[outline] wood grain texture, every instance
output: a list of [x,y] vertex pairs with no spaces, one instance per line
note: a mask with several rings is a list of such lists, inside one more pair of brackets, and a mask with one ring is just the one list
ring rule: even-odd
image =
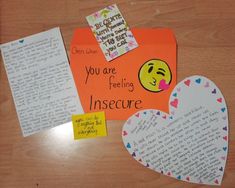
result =
[[[71,39],[75,28],[88,26],[84,17],[112,3],[117,3],[127,22],[132,27],[170,27],[175,33],[178,44],[178,82],[187,76],[198,74],[208,77],[216,83],[223,93],[229,109],[229,124],[230,130],[229,137],[229,154],[223,182],[221,187],[234,187],[235,179],[235,101],[234,93],[235,89],[235,1],[231,0],[155,0],[120,0],[114,1],[88,0],[0,0],[0,42],[4,43],[57,26],[61,29],[68,52]],[[1,59],[0,68],[0,187],[34,188],[69,187],[144,187],[188,188],[209,187],[181,182],[154,172],[142,166],[131,158],[123,146],[121,136],[121,131],[124,121],[108,121],[108,137],[77,141],[73,141],[71,127],[59,127],[24,138],[22,136],[5,70]]]

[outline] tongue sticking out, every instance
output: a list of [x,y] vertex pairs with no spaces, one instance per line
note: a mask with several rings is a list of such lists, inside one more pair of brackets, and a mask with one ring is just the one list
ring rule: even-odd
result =
[[165,90],[169,89],[170,85],[166,83],[166,82],[163,78],[159,83],[159,89],[164,90]]

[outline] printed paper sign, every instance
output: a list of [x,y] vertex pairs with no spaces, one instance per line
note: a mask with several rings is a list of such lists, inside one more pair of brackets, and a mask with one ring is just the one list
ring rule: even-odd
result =
[[124,144],[131,156],[143,165],[151,169],[171,177],[188,182],[212,185],[220,185],[224,172],[228,149],[228,115],[225,100],[219,89],[213,82],[206,78],[201,76],[193,76],[185,79],[178,84],[172,92],[169,102],[169,107],[170,113],[168,114],[159,110],[152,109],[139,111],[129,118],[123,127],[122,136]]
[[140,43],[138,48],[118,58],[114,59],[112,63],[106,62],[100,49],[89,28],[76,29],[71,45],[70,64],[83,108],[85,112],[104,111],[108,120],[118,119],[122,120],[126,119],[132,114],[142,109],[155,108],[168,112],[168,101],[171,93],[176,83],[176,44],[174,36],[171,30],[167,29],[133,29],[134,34]]
[[61,34],[59,28],[55,28],[50,30],[30,36],[11,42],[1,45],[1,51],[12,93],[21,127],[24,136],[30,135],[39,131],[54,127],[71,121],[71,115],[76,113],[78,114],[83,112],[69,65]]
[[73,115],[72,118],[74,133],[74,139],[91,138],[101,136],[107,136],[106,123],[105,117],[105,113],[103,112],[96,112],[92,113],[89,113],[81,115]]
[[92,30],[92,31],[96,38],[103,52],[107,61],[110,61],[115,58],[126,53],[131,50],[137,47],[138,45],[132,33],[127,25],[127,24],[120,12],[116,4],[109,6],[91,15],[86,17],[87,20]]

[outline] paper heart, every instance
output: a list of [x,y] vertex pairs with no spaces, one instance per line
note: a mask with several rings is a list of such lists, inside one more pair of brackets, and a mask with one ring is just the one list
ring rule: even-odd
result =
[[[227,157],[228,147],[228,118],[225,101],[222,94],[217,86],[213,82],[206,78],[201,76],[192,76],[180,82],[173,90],[169,102],[169,115],[159,110],[148,109],[137,112],[138,116],[134,115],[129,118],[128,123],[131,119],[131,124],[125,123],[122,130],[127,132],[127,136],[122,136],[125,147],[129,143],[132,148],[126,148],[128,151],[137,161],[141,159],[141,164],[151,169],[168,176],[187,182],[214,185],[220,185],[222,181]],[[170,103],[176,99],[178,100],[177,109]],[[221,98],[221,103],[216,100]],[[177,92],[177,95],[172,95]]]

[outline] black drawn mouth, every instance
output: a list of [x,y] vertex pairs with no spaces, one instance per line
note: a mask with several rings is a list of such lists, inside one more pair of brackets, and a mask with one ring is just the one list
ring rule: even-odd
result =
[[151,85],[156,86],[156,82],[157,80],[153,77],[152,76],[153,80],[152,82],[149,82]]

